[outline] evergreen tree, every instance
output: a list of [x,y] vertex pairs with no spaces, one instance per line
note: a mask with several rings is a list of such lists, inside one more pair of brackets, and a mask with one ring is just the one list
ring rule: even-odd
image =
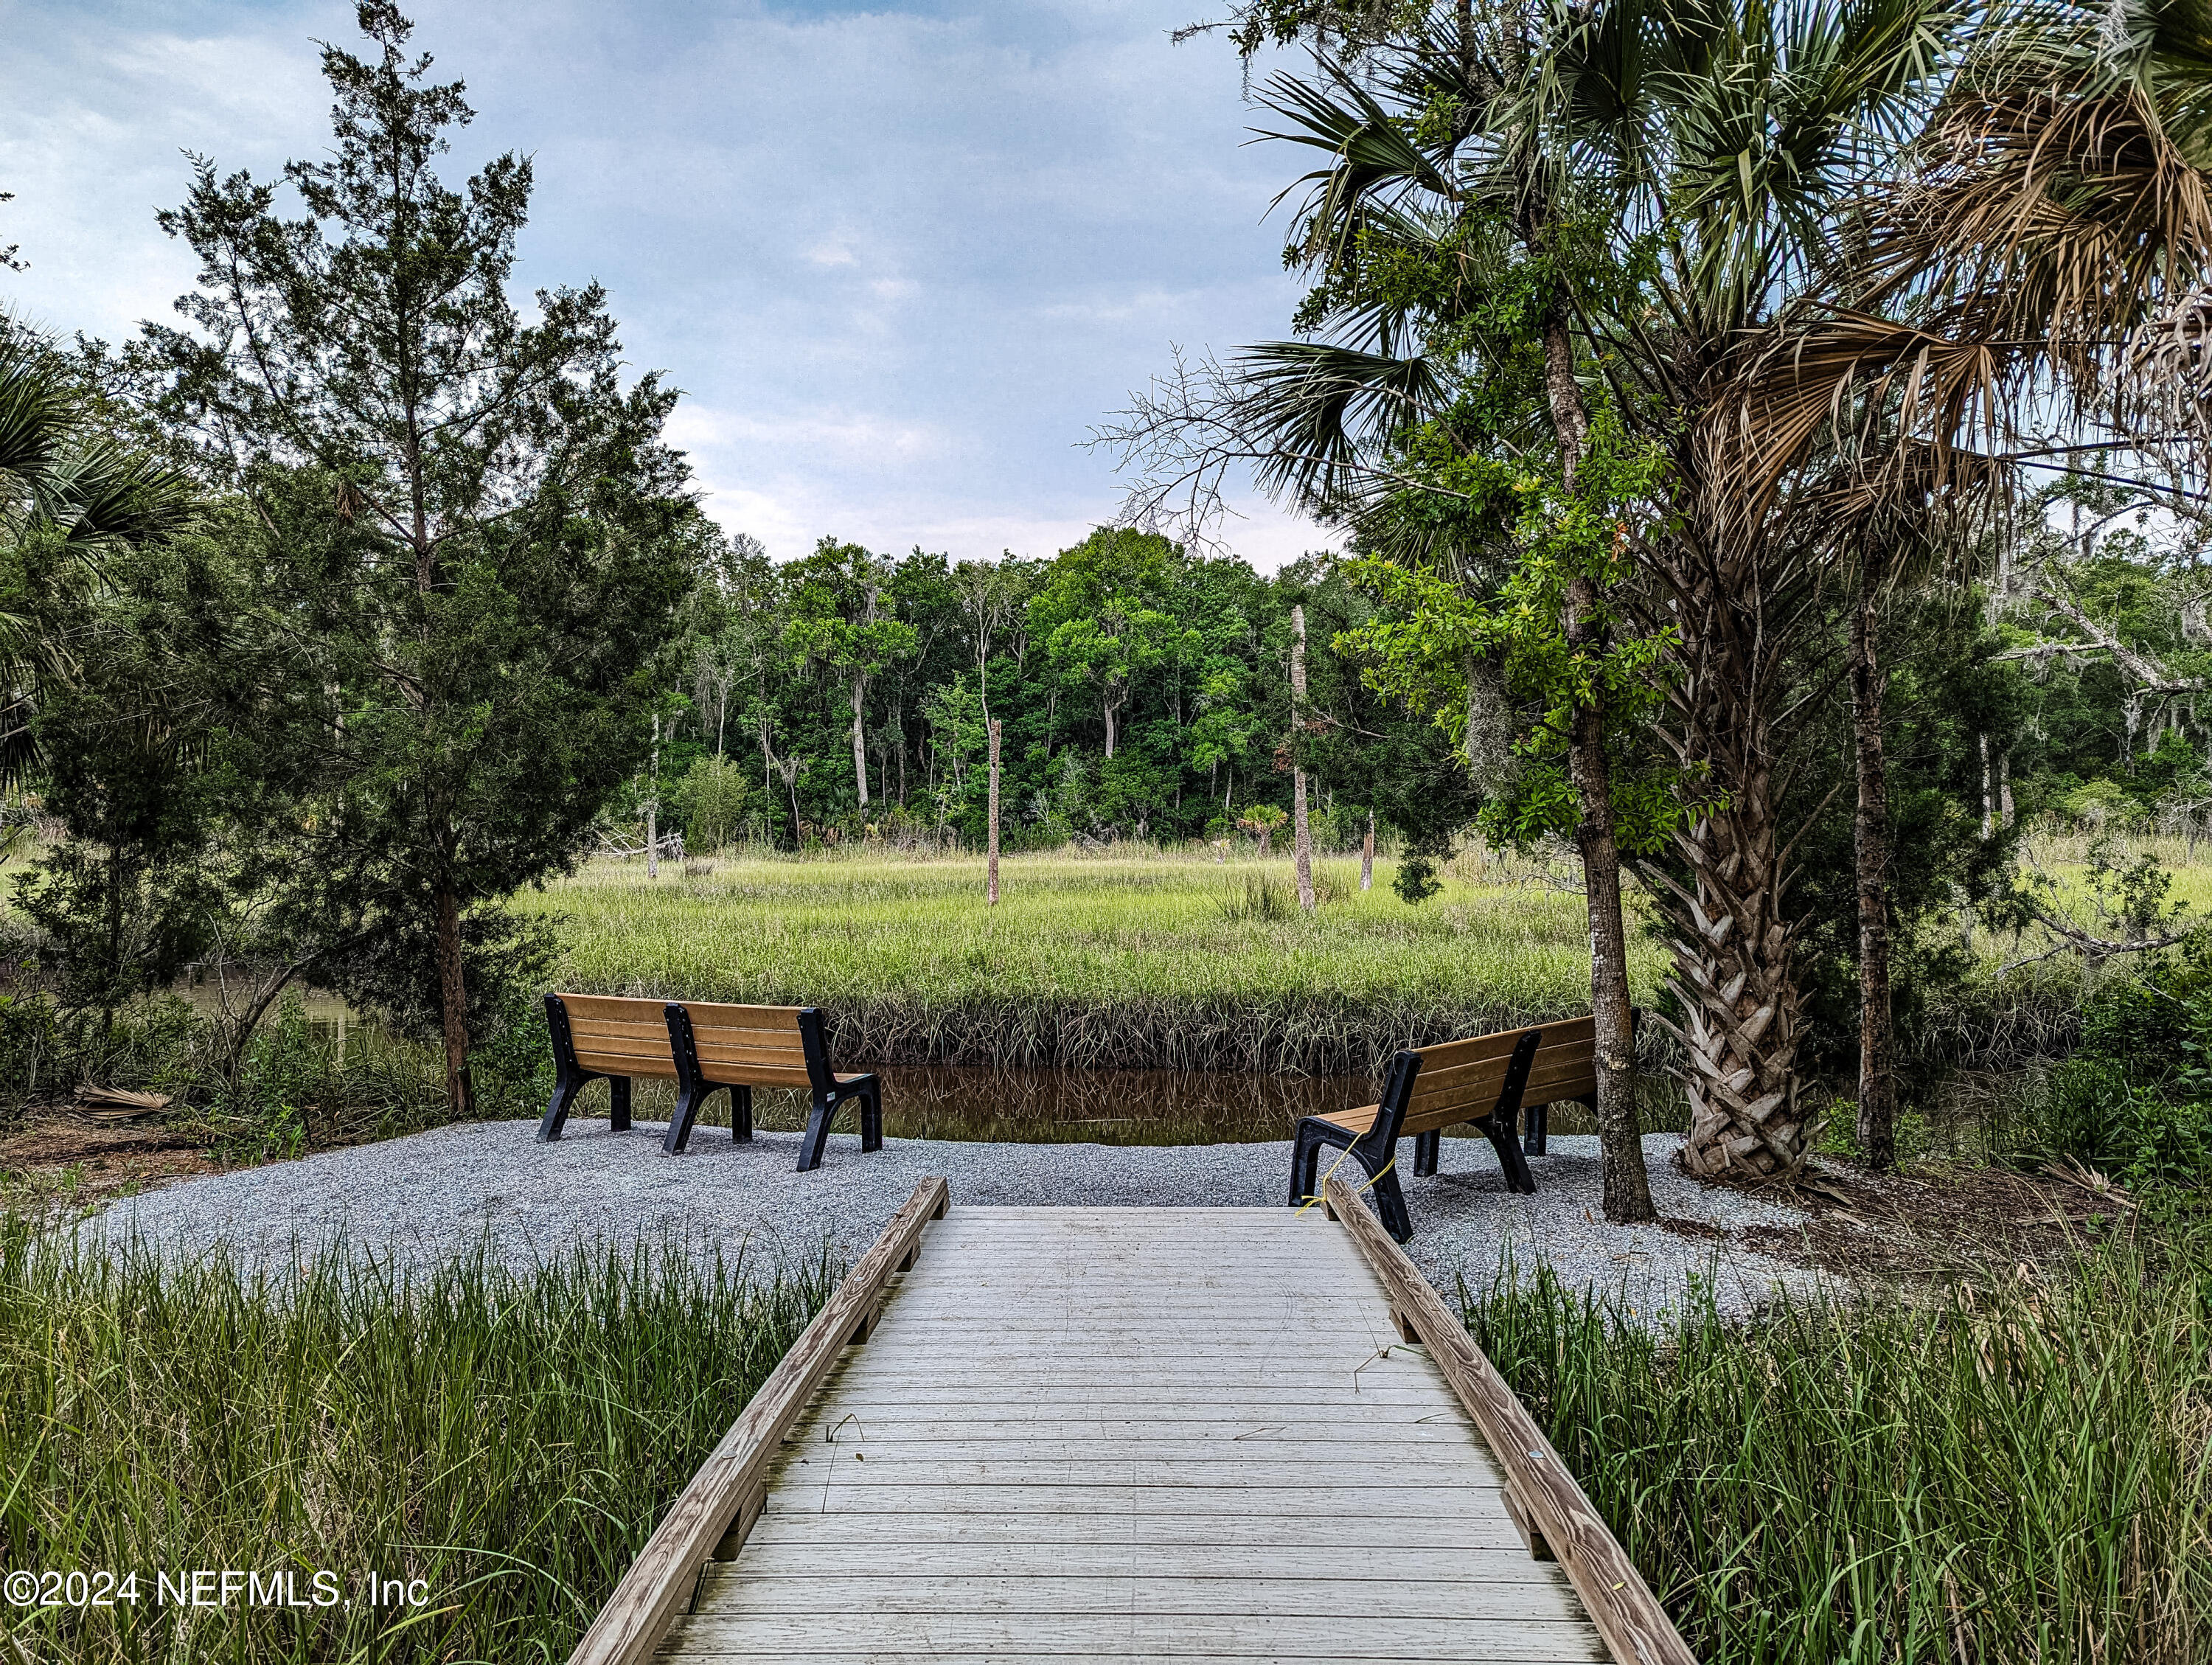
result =
[[653,689],[645,668],[671,636],[687,575],[684,470],[659,437],[675,397],[648,375],[622,387],[615,325],[598,285],[541,290],[527,322],[506,293],[533,181],[528,160],[503,154],[455,191],[433,172],[452,129],[472,118],[459,82],[429,82],[430,58],[406,56],[412,27],[387,0],[367,0],[357,9],[369,56],[325,46],[322,68],[336,94],[331,152],[283,170],[304,215],[279,213],[280,187],[198,159],[189,200],[160,222],[201,257],[200,288],[178,304],[198,330],[150,329],[141,361],[167,374],[163,414],[188,426],[214,476],[253,505],[258,589],[272,626],[290,632],[301,679],[311,689],[293,738],[316,761],[315,884],[372,923],[346,986],[442,1035],[453,1110],[469,1111],[471,1016],[484,1020],[470,975],[512,960],[516,933],[499,906],[514,890],[568,866],[587,828],[644,750]]

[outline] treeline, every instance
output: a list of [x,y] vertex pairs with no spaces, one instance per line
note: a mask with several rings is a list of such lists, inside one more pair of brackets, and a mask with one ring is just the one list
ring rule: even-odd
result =
[[[666,662],[663,747],[633,788],[632,813],[666,805],[696,849],[745,836],[788,848],[860,838],[984,842],[989,723],[1001,725],[1001,836],[1009,848],[1114,839],[1272,838],[1290,818],[1295,763],[1307,770],[1317,837],[1342,848],[1364,842],[1372,817],[1386,833],[1432,846],[1471,817],[1480,795],[1444,730],[1365,685],[1355,659],[1334,648],[1373,618],[1374,606],[1334,558],[1311,556],[1267,578],[1235,557],[1197,556],[1156,534],[1106,528],[1052,558],[957,562],[919,550],[895,560],[827,538],[807,557],[778,565],[750,538],[730,539],[702,575]],[[1294,735],[1290,676],[1296,607],[1308,636],[1308,695]]]

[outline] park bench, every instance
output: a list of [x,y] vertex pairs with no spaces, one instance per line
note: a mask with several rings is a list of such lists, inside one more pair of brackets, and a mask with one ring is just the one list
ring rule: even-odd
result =
[[[1443,1129],[1464,1122],[1474,1126],[1490,1139],[1510,1190],[1530,1194],[1536,1188],[1523,1154],[1544,1154],[1550,1103],[1571,1100],[1595,1104],[1596,1082],[1593,1018],[1587,1016],[1395,1054],[1379,1103],[1324,1117],[1305,1117],[1298,1123],[1292,1157],[1289,1206],[1298,1207],[1319,1193],[1318,1158],[1322,1148],[1346,1149],[1369,1176],[1379,1215],[1396,1241],[1407,1241],[1413,1231],[1395,1167],[1398,1139],[1414,1138],[1416,1176],[1436,1172]],[[1528,1112],[1525,1145],[1516,1139],[1516,1122],[1524,1107]]]
[[639,1076],[675,1079],[680,1092],[663,1145],[672,1155],[684,1149],[702,1105],[717,1091],[732,1091],[733,1140],[751,1139],[751,1089],[759,1085],[809,1089],[813,1102],[797,1166],[799,1172],[819,1166],[834,1114],[846,1103],[858,1101],[864,1152],[879,1150],[882,1143],[880,1085],[875,1074],[838,1073],[831,1067],[819,1010],[549,994],[545,1007],[559,1079],[538,1134],[544,1139],[557,1139],[573,1102],[586,1081],[604,1076],[611,1082],[611,1128],[622,1132],[630,1126],[630,1081]]

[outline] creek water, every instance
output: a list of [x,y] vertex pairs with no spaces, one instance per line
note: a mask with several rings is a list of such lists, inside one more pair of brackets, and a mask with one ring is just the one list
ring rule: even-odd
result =
[[[913,1065],[881,1066],[885,1133],[889,1137],[985,1142],[1169,1145],[1260,1142],[1290,1139],[1299,1118],[1370,1103],[1376,1096],[1375,1084],[1357,1077],[1315,1077],[1139,1070],[996,1069],[987,1066]],[[754,1093],[754,1124],[766,1130],[797,1131],[805,1124],[808,1099],[800,1091],[763,1089]],[[665,1119],[674,1096],[668,1084],[638,1081],[634,1109],[640,1119]],[[1594,1131],[1583,1106],[1555,1106],[1550,1128],[1561,1133]],[[715,1097],[700,1126],[728,1127],[727,1097]],[[578,1115],[605,1114],[597,1084],[585,1092]]]
[[[883,1079],[885,1131],[890,1137],[975,1142],[1066,1143],[1158,1145],[1262,1142],[1291,1139],[1299,1118],[1372,1103],[1377,1085],[1363,1078],[1064,1068],[1000,1069],[987,1066],[928,1064],[874,1066]],[[342,1001],[319,993],[306,1001],[309,1030],[342,1061],[361,1048],[396,1045],[377,1024],[349,1012]],[[754,1094],[755,1125],[767,1130],[797,1131],[805,1126],[808,1100],[800,1091],[763,1089]],[[634,1113],[640,1120],[665,1121],[675,1100],[672,1083],[640,1079],[635,1086]],[[1584,1106],[1564,1103],[1553,1108],[1550,1128],[1563,1134],[1595,1131]],[[587,1117],[605,1115],[606,1086],[596,1082],[587,1088],[574,1113]],[[728,1127],[728,1097],[717,1094],[701,1120],[702,1127]],[[1646,1112],[1646,1127],[1666,1124]],[[1446,1135],[1480,1137],[1462,1127]],[[187,994],[211,1001],[204,990],[192,989]],[[846,1068],[872,1067],[859,1060]]]

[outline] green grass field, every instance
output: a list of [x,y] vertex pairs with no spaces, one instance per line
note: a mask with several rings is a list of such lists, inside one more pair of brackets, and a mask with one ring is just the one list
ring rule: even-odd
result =
[[[1389,890],[1389,864],[1378,862],[1375,889],[1361,894],[1354,859],[1317,864],[1327,900],[1312,920],[1297,911],[1289,863],[1121,854],[1104,857],[1022,856],[1002,862],[1002,903],[987,908],[981,860],[891,857],[717,860],[706,876],[685,878],[671,865],[652,883],[639,863],[596,863],[527,904],[564,918],[565,981],[580,992],[823,1006],[848,1054],[882,1062],[939,1060],[1063,1066],[1364,1072],[1394,1048],[1587,1007],[1588,948],[1581,897],[1539,884],[1448,878],[1442,895],[1411,908]],[[1632,951],[1638,994],[1654,991],[1664,957],[1646,939]]]

